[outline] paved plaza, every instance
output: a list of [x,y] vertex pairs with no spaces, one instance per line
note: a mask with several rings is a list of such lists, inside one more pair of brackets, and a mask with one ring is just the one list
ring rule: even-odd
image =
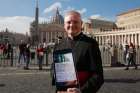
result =
[[[30,70],[23,70],[22,68],[10,67],[0,67],[0,93],[55,93],[55,87],[54,89],[51,85],[51,80],[50,76],[49,67],[45,67],[44,70],[38,70],[38,67],[31,67]],[[140,87],[139,89],[140,83],[140,66],[138,70],[134,70],[133,68],[130,68],[130,70],[124,70],[124,67],[113,67],[115,68],[109,67],[105,67],[104,70],[105,83],[99,91],[98,93],[140,93]]]

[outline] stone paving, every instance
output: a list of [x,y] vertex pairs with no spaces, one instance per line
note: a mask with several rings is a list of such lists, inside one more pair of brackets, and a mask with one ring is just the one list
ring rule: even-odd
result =
[[[31,67],[30,70],[24,70],[21,68],[4,67],[0,67],[0,93],[55,93],[55,89],[51,86],[51,80],[50,76],[49,67],[45,67],[44,70],[38,70],[38,67]],[[104,72],[105,82],[104,84],[98,92],[99,93],[140,93],[140,66],[138,70],[134,70],[131,66],[130,70],[124,70],[124,67],[115,67],[113,68],[104,68]]]

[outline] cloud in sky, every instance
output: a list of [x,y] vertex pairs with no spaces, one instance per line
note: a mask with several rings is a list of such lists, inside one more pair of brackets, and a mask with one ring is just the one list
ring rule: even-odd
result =
[[81,14],[83,14],[87,12],[87,9],[85,8],[81,8],[83,9],[77,11]]
[[[14,16],[12,17],[0,17],[0,31],[5,30],[7,28],[11,31],[20,33],[24,33],[24,35],[27,31],[29,34],[30,27],[30,23],[33,22],[34,18],[33,17],[21,16]],[[41,17],[43,18],[39,18],[40,22],[43,22],[48,20],[48,19]]]
[[62,8],[62,4],[60,2],[56,2],[49,7],[44,10],[45,15],[46,14],[52,11],[56,10],[56,8],[60,8],[58,9]]
[[3,30],[5,30],[7,28],[11,31],[21,33],[25,33],[29,31],[29,26],[31,21],[32,23],[33,19],[34,18],[23,16],[15,16],[11,17],[0,17],[0,31]]
[[108,21],[113,21],[115,20],[111,20],[98,14],[94,14],[96,15],[92,15],[87,19],[88,18],[83,18],[83,21],[86,22],[90,22],[89,18],[90,19],[95,19]]
[[103,19],[103,17],[101,15],[97,14],[93,15],[91,15],[90,18],[93,19]]
[[93,19],[97,19],[104,20],[108,20],[108,21],[110,20],[98,14],[94,14],[96,15],[91,15],[90,18]]
[[74,10],[78,11],[81,15],[82,15],[87,12],[87,9],[85,8],[83,8],[79,10],[75,9],[74,7],[68,6],[64,11],[63,13],[65,14],[67,11]]
[[59,1],[63,1],[66,2],[71,0],[61,0]]
[[[30,28],[30,23],[35,19],[34,17],[24,16],[11,16],[7,17],[3,16],[0,16],[0,31],[5,30],[7,27],[10,31],[15,32],[22,33],[26,34],[24,33],[29,32]],[[68,0],[60,0],[61,2],[56,2],[51,5],[42,12],[45,13],[49,13],[55,10],[57,9],[55,8],[57,8],[61,9],[62,7],[61,1],[62,2],[63,1],[67,2],[65,1],[70,1]],[[60,11],[62,15],[67,11],[72,10],[76,10],[80,12],[82,14],[86,13],[87,11],[87,9],[85,8],[79,9],[79,10],[74,8],[70,6],[69,6],[65,9],[62,10],[64,11]],[[43,22],[50,21],[50,17],[39,17],[39,21],[40,23]]]

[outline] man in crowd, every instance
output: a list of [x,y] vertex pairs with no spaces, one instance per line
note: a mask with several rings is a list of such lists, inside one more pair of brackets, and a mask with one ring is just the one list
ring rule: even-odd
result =
[[18,66],[20,66],[21,62],[20,61],[23,56],[24,62],[25,60],[25,51],[26,45],[23,41],[22,39],[21,42],[19,45],[19,55],[18,62]]

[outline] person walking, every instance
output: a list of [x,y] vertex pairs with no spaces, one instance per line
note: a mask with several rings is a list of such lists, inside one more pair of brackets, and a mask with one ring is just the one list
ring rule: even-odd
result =
[[30,57],[31,53],[30,55],[30,46],[31,45],[27,44],[25,50],[25,52],[26,64],[24,67],[25,70],[29,70]]
[[125,43],[123,45],[123,58],[124,64],[127,64],[127,60],[126,56],[128,52],[129,46],[129,45],[126,40]]
[[7,58],[10,59],[11,57],[10,53],[11,54],[12,47],[10,43],[8,41],[6,45],[7,53]]
[[39,70],[42,70],[42,66],[44,53],[44,49],[42,44],[41,43],[37,49],[37,58],[39,66]]
[[131,63],[134,67],[135,65],[135,69],[137,69],[137,66],[135,62],[135,59],[134,59],[136,55],[134,54],[136,53],[135,48],[133,44],[134,43],[130,43],[128,51],[126,56],[127,60],[127,65],[125,69],[126,70],[128,70]]
[[18,65],[19,67],[21,64],[21,62],[20,61],[23,56],[24,61],[25,63],[25,51],[26,45],[23,41],[22,39],[21,42],[19,45],[19,52]]
[[[96,40],[91,38],[87,36],[82,33],[82,23],[81,16],[79,12],[72,10],[74,11],[68,11],[65,16],[64,19],[64,26],[67,36],[66,38],[62,39],[60,43],[55,46],[54,51],[66,49],[72,49],[72,53],[74,60],[75,64],[75,68],[77,72],[77,78],[79,82],[80,86],[80,88],[73,87],[69,88],[68,88],[63,91],[56,90],[57,93],[96,93],[100,88],[104,82],[103,72],[101,56],[98,44]],[[55,80],[54,78],[53,80]]]

